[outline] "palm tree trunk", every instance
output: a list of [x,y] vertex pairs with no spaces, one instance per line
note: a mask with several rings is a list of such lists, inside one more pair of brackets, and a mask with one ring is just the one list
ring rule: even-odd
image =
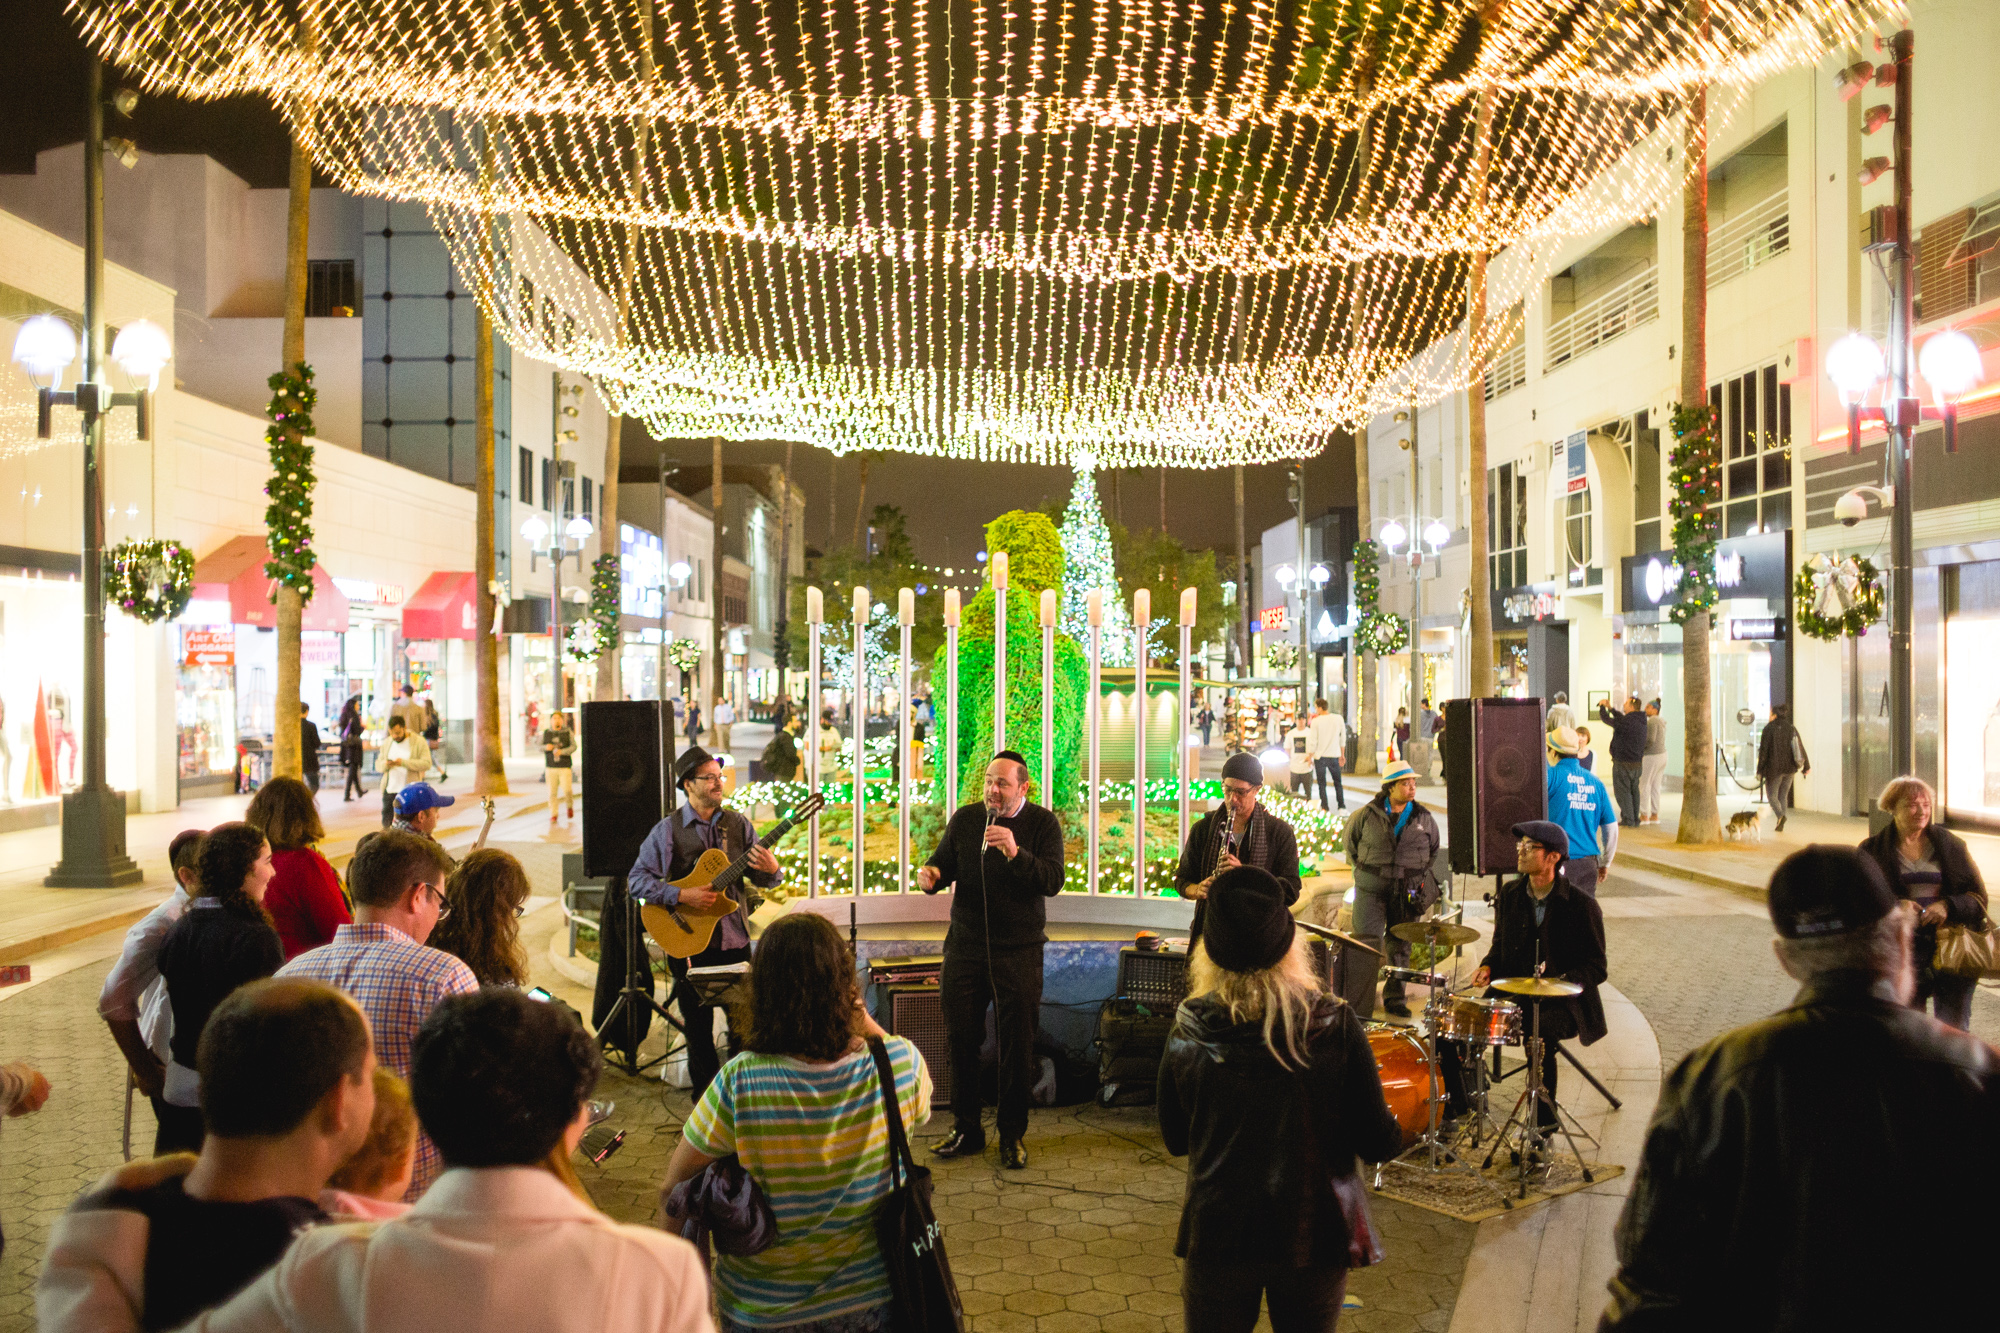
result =
[[1168,529],[1167,518],[1167,470],[1164,466],[1159,469],[1159,529],[1162,536],[1166,535]]
[[711,583],[711,676],[705,696],[698,692],[697,700],[706,697],[707,703],[703,710],[704,718],[712,721],[713,701],[723,694],[726,675],[726,659],[724,655],[724,617],[721,590],[724,555],[724,472],[722,442],[719,437],[712,437],[712,501],[713,523]]
[[[274,714],[273,776],[301,777],[303,772],[302,733],[298,711],[302,701],[301,666],[303,602],[298,591],[280,582],[275,595],[277,650]],[[290,154],[284,317],[280,360],[285,370],[294,370],[305,362],[305,317],[311,165],[295,133]]]
[[[599,509],[597,526],[600,554],[622,557],[619,539],[618,515],[619,475],[622,453],[622,415],[608,417],[603,477],[599,492]],[[620,664],[622,652],[622,634],[614,634],[611,643],[602,646],[596,664],[596,680],[592,697],[597,700],[614,700],[622,697]]]
[[497,576],[493,325],[485,307],[475,302],[474,336],[476,492],[475,527],[475,664],[474,791],[481,796],[506,795],[509,790],[504,766],[498,674],[500,642],[495,621],[499,609],[492,589]]
[[[1708,200],[1705,90],[1696,90],[1688,106],[1685,132],[1686,174],[1683,219],[1683,271],[1680,398],[1684,407],[1698,407],[1707,404],[1706,352]],[[1713,734],[1710,644],[1711,615],[1705,610],[1688,618],[1682,626],[1682,649],[1685,751],[1682,810],[1676,837],[1678,843],[1712,843],[1720,841]],[[1706,0],[1697,0],[1705,22]]]
[[1235,516],[1237,596],[1240,610],[1236,632],[1238,640],[1238,671],[1245,676],[1252,674],[1250,655],[1252,614],[1249,565],[1247,554],[1245,515],[1245,469],[1241,463],[1233,467]]
[[[1357,749],[1354,772],[1366,775],[1376,772],[1378,705],[1375,687],[1373,655],[1356,650],[1356,679],[1349,686],[1358,693],[1355,720]],[[1367,430],[1355,433],[1354,444],[1357,485],[1357,525],[1358,541],[1372,540],[1371,486]]]
[[[1471,255],[1467,303],[1467,356],[1483,368],[1467,387],[1469,546],[1469,697],[1490,698],[1496,688],[1491,614],[1487,474],[1487,433],[1483,334],[1487,318],[1488,301],[1487,284],[1488,256],[1481,252]],[[1475,169],[1482,199],[1490,160],[1490,131],[1494,110],[1491,90],[1481,93],[1478,112]],[[1482,13],[1483,29],[1489,17]]]
[[790,481],[794,459],[794,441],[787,440],[779,487],[780,529],[776,609],[774,625],[773,656],[778,676],[780,697],[789,697],[787,677],[790,669],[789,618],[789,576],[791,493]]

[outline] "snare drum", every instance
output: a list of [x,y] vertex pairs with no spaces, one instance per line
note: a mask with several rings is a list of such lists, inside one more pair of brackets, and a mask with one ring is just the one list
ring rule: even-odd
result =
[[1385,1102],[1404,1133],[1406,1143],[1429,1131],[1433,1082],[1430,1057],[1421,1041],[1408,1028],[1370,1025],[1367,1030],[1368,1041],[1378,1069]]
[[1519,1045],[1521,1040],[1521,1015],[1518,1005],[1504,1001],[1491,1001],[1470,997],[1455,997],[1443,1006],[1435,1034],[1439,1040],[1454,1040],[1477,1046]]

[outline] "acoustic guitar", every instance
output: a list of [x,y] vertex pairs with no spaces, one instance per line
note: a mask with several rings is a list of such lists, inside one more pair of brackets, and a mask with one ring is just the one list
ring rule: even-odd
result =
[[[678,889],[707,888],[719,895],[708,909],[696,909],[684,903],[671,908],[648,904],[641,904],[642,924],[655,942],[669,957],[686,960],[708,949],[718,923],[742,905],[729,894],[739,884],[748,866],[749,849],[732,861],[721,848],[704,851],[688,874],[670,883]],[[784,838],[792,829],[820,811],[825,803],[823,795],[814,792],[795,810],[761,836],[761,844],[769,848]]]

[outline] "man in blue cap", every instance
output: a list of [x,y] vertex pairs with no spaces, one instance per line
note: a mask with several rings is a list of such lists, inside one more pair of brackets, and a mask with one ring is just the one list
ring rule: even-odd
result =
[[392,827],[415,833],[435,841],[434,832],[440,817],[439,810],[455,804],[455,797],[443,795],[429,782],[420,781],[407,784],[397,793],[394,801],[395,817]]
[[[1544,1085],[1553,1099],[1557,1088],[1557,1041],[1577,1037],[1587,1046],[1607,1034],[1607,1024],[1598,988],[1608,977],[1603,919],[1594,895],[1584,894],[1561,872],[1570,844],[1564,829],[1551,821],[1529,821],[1514,825],[1519,876],[1502,887],[1494,899],[1491,946],[1472,977],[1473,986],[1484,987],[1495,979],[1540,976],[1574,982],[1584,988],[1579,996],[1539,1001],[1504,992],[1491,992],[1492,997],[1522,1005],[1524,1037],[1533,1029],[1532,1005],[1540,1004]],[[1456,1115],[1464,1106],[1457,1044],[1440,1043],[1440,1072],[1452,1102],[1448,1114]],[[1553,1126],[1553,1115],[1540,1105],[1537,1118],[1546,1126]]]
[[1619,822],[1610,793],[1602,779],[1583,767],[1578,759],[1580,745],[1577,733],[1565,726],[1549,730],[1547,741],[1550,765],[1546,790],[1549,821],[1560,826],[1566,836],[1568,857],[1562,873],[1582,892],[1595,899],[1598,883],[1608,875],[1618,842]]

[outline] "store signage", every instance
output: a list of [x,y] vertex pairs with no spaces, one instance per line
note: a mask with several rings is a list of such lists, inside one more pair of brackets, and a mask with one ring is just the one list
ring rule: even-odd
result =
[[1560,618],[1560,599],[1555,593],[1545,591],[1521,590],[1507,596],[1503,605],[1504,614],[1509,621],[1517,623],[1531,619],[1537,621]]
[[436,663],[439,659],[439,642],[434,640],[425,640],[421,641],[409,641],[406,645],[405,656],[408,661],[415,663]]
[[657,535],[629,524],[620,523],[620,614],[656,619],[660,616],[663,560],[661,542]]
[[1784,639],[1786,626],[1782,617],[1742,617],[1730,619],[1728,638],[1733,641],[1775,641]]
[[300,658],[302,665],[324,668],[338,668],[340,664],[340,639],[335,633],[323,631],[302,632]]
[[1565,439],[1566,467],[1566,495],[1577,494],[1587,489],[1587,432],[1579,431],[1571,434]]
[[[1760,599],[1778,606],[1788,597],[1789,535],[1783,532],[1727,539],[1718,542],[1714,565],[1715,584],[1724,599]],[[1664,609],[1675,601],[1683,570],[1668,553],[1629,557],[1623,562],[1625,578],[1625,608],[1629,611]]]
[[405,600],[405,589],[400,585],[383,584],[365,580],[335,577],[332,582],[351,604],[382,606],[397,606]]
[[235,663],[235,638],[233,625],[217,626],[191,626],[183,629],[184,661],[188,667],[233,667]]
[[1260,612],[1260,629],[1267,631],[1285,631],[1288,627],[1287,605],[1282,604],[1264,609]]

